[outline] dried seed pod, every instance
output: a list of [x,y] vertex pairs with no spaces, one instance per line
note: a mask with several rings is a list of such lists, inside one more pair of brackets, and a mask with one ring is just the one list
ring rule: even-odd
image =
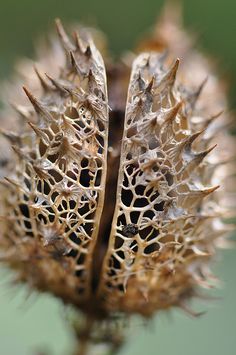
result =
[[[210,278],[209,265],[217,247],[224,244],[229,228],[221,221],[228,211],[227,179],[231,172],[228,166],[234,144],[227,130],[228,115],[224,114],[216,120],[226,103],[225,94],[208,61],[192,48],[190,39],[170,16],[166,16],[157,27],[151,39],[142,42],[140,48],[146,50],[137,56],[132,66],[126,108],[124,101],[127,86],[130,60],[116,65],[107,60],[107,81],[103,60],[88,32],[82,30],[71,39],[57,19],[58,40],[53,41],[53,48],[44,52],[42,63],[29,69],[29,63],[24,64],[26,71],[25,98],[16,95],[15,113],[4,111],[1,147],[5,154],[2,159],[2,176],[8,176],[2,181],[1,228],[0,243],[3,261],[18,272],[20,281],[28,282],[34,288],[51,293],[82,310],[90,320],[111,319],[117,311],[126,314],[138,313],[148,317],[157,311],[175,306],[188,310],[187,300],[196,295],[198,286],[206,287]],[[92,326],[90,321],[85,327],[88,335]],[[83,330],[78,336],[83,343],[85,336]],[[174,37],[168,35],[174,26]],[[13,134],[11,125],[12,121],[16,128]],[[110,97],[108,105],[107,85]],[[109,105],[112,110],[109,117]]]
[[[199,170],[203,160],[212,149],[197,151],[197,140],[202,142],[205,132],[195,132],[190,115],[186,117],[184,107],[186,103],[179,104],[177,100],[181,97],[177,86],[172,79],[175,75],[175,65],[168,70],[163,69],[159,55],[146,53],[139,56],[134,63],[129,87],[118,181],[117,199],[109,242],[109,247],[104,262],[99,292],[105,299],[106,307],[131,313],[138,312],[149,315],[155,310],[181,304],[184,296],[195,286],[195,274],[199,275],[213,252],[214,244],[212,237],[215,233],[211,214],[206,214],[205,210],[215,202],[213,193],[218,186],[204,186],[205,175]],[[138,226],[134,233],[127,233],[134,225]],[[140,87],[140,78],[144,84]],[[204,230],[208,230],[207,236]]]
[[[53,292],[66,302],[79,303],[90,294],[92,251],[95,245],[103,203],[105,187],[108,126],[108,109],[106,79],[103,61],[92,40],[88,37],[83,53],[67,37],[61,26],[57,21],[59,34],[63,43],[67,42],[73,62],[69,63],[65,60],[65,66],[57,79],[47,75],[43,77],[36,71],[43,92],[39,99],[25,87],[24,90],[33,108],[29,117],[29,126],[24,128],[25,137],[18,136],[13,141],[17,143],[22,142],[13,148],[16,155],[16,166],[12,172],[14,183],[8,178],[8,192],[5,199],[5,213],[10,219],[6,221],[3,236],[9,243],[12,255],[9,261],[10,265],[21,269],[21,278],[26,280],[30,279],[36,288]],[[12,144],[13,134],[6,135]],[[12,225],[11,218],[15,218],[15,224]],[[81,71],[76,70],[79,66]]]

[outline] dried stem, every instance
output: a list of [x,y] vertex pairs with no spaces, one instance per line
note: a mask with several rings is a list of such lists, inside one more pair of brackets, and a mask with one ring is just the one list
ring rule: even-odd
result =
[[119,329],[113,325],[106,322],[104,327],[103,321],[99,321],[91,317],[86,317],[83,324],[76,322],[73,323],[73,327],[77,342],[76,348],[73,355],[89,355],[93,353],[98,354],[95,350],[99,345],[104,345],[104,354],[108,354],[113,355],[117,353],[120,349],[124,342],[124,338],[121,334]]

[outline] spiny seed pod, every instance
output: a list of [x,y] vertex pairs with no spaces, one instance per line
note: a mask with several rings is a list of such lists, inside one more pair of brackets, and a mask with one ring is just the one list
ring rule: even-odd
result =
[[[174,306],[188,309],[187,301],[198,294],[198,286],[208,287],[211,276],[209,264],[215,254],[216,247],[223,245],[230,227],[223,224],[222,219],[228,214],[226,183],[231,171],[229,167],[234,144],[227,131],[228,115],[219,113],[226,107],[225,94],[207,59],[193,49],[190,39],[169,15],[162,18],[151,39],[144,41],[138,47],[145,51],[137,55],[132,66],[126,105],[124,101],[130,68],[130,57],[118,65],[107,61],[107,79],[103,60],[88,31],[83,29],[69,38],[58,20],[57,25],[59,41],[54,38],[52,48],[44,50],[41,62],[32,71],[28,62],[24,62],[25,92],[28,101],[14,92],[17,85],[9,90],[16,114],[7,109],[3,114],[3,137],[1,141],[1,162],[3,179],[1,189],[1,235],[0,240],[2,260],[18,273],[18,281],[29,283],[32,288],[51,293],[84,312],[89,320],[110,319],[117,313],[129,314],[136,313],[149,317],[159,310],[168,309]],[[90,339],[91,321],[85,327],[87,333],[77,331],[81,340]],[[121,342],[113,334],[109,338],[114,350]],[[11,152],[7,140],[13,148]]]

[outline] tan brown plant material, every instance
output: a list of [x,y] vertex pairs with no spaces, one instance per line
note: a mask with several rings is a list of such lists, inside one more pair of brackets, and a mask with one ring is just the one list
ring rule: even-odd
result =
[[[40,46],[39,61],[35,64],[25,60],[18,65],[21,79],[5,89],[6,99],[12,101],[13,109],[7,108],[2,112],[1,165],[1,234],[0,238],[1,260],[17,272],[17,282],[27,282],[33,289],[54,294],[66,304],[72,304],[85,315],[85,325],[74,325],[80,344],[77,354],[84,354],[90,351],[89,342],[102,342],[109,344],[112,355],[123,341],[116,328],[114,318],[118,315],[125,317],[135,313],[148,317],[161,310],[179,307],[189,312],[188,301],[199,294],[199,287],[208,287],[213,279],[208,265],[214,258],[217,247],[225,246],[230,227],[222,222],[222,217],[228,217],[230,201],[226,185],[231,186],[232,161],[234,144],[228,132],[229,116],[221,111],[227,109],[224,83],[219,81],[209,60],[197,51],[173,14],[173,8],[161,17],[152,36],[138,44],[136,54],[125,55],[119,64],[107,57],[103,35],[93,30],[96,46],[89,31],[82,28],[71,36],[67,35],[58,19],[56,23],[59,39],[53,37],[51,47]],[[24,82],[25,98],[19,87]],[[101,48],[105,61],[105,66],[101,54],[97,48]]]

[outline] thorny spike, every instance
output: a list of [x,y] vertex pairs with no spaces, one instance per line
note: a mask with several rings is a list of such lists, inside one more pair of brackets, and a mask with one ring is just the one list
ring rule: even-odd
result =
[[71,64],[73,68],[74,68],[76,72],[79,76],[84,77],[86,76],[86,73],[83,72],[77,63],[74,53],[72,51],[68,52],[70,53]]
[[21,136],[9,131],[5,131],[4,129],[0,128],[0,134],[1,134],[7,139],[8,139],[9,142],[14,145],[16,144],[20,145],[22,141],[22,140]]
[[90,67],[89,72],[87,76],[90,83],[90,81],[94,81],[92,82],[96,81],[95,78],[95,77],[91,68]]
[[35,165],[32,165],[33,168],[35,172],[40,179],[45,179],[45,180],[49,178],[50,176],[49,174],[40,167]]
[[68,95],[69,94],[65,87],[63,85],[62,86],[58,80],[54,79],[46,73],[45,74],[47,77],[51,82],[56,89],[59,90],[60,93],[64,95]]
[[12,148],[13,150],[21,160],[30,161],[30,159],[19,147],[12,145]]
[[208,189],[208,192],[205,193],[209,194],[215,191],[220,188],[220,185],[218,185],[214,187]]
[[[198,200],[198,199],[202,199],[211,194],[219,188],[219,185],[213,187],[201,189],[195,190],[189,190],[188,195],[188,196],[197,199],[194,202],[197,202]],[[182,196],[185,197],[185,195]],[[186,195],[187,197],[187,194]]]
[[151,93],[155,80],[155,76],[153,75],[150,81],[145,89],[145,93]]
[[88,44],[84,54],[86,54],[84,55],[88,58],[91,58],[92,54],[92,52],[90,44]]
[[36,98],[27,88],[23,86],[23,89],[26,94],[28,98],[32,104],[36,112],[40,115],[41,115],[49,121],[52,121],[53,119],[49,111],[45,108],[43,106]]
[[29,109],[27,107],[20,105],[14,104],[16,103],[11,103],[11,106],[20,116],[22,118],[25,120],[29,120],[30,114]]
[[192,98],[191,97],[189,99],[191,100],[192,99],[192,103],[193,107],[194,107],[196,102],[198,99],[204,88],[207,83],[208,79],[208,77],[206,77],[195,92],[195,93],[192,94]]
[[62,24],[60,19],[58,17],[55,21],[57,31],[60,39],[64,48],[64,49],[68,51],[75,50],[75,48],[74,46],[67,35]]
[[166,0],[162,12],[160,20],[162,23],[168,22],[177,27],[180,28],[182,27],[183,17],[183,1],[181,0]]
[[19,184],[15,181],[12,179],[8,177],[3,178],[9,183],[12,185],[17,186],[15,187],[19,187]]
[[145,67],[148,68],[149,68],[150,64],[150,55],[148,55],[146,59]]
[[177,103],[174,107],[170,109],[166,112],[164,114],[164,124],[171,124],[176,117],[176,116],[180,110],[183,104],[182,102],[177,102]]
[[45,80],[35,65],[34,68],[34,69],[37,76],[39,80],[41,85],[45,92],[50,91],[52,89],[48,82]]
[[137,78],[138,83],[139,87],[139,90],[142,91],[145,89],[145,82],[142,77],[141,72],[140,70],[139,70]]
[[208,75],[202,82],[199,87],[196,93],[198,96],[199,98],[199,96],[207,83],[209,78],[208,79]]
[[205,132],[205,127],[203,130],[195,133],[186,138],[184,141],[180,143],[180,147],[183,149],[190,150],[192,145],[197,138],[202,134]]
[[46,144],[50,144],[48,143],[50,142],[48,136],[39,128],[31,122],[28,122],[29,126],[32,128],[35,133],[39,138],[43,139]]
[[93,92],[94,88],[97,87],[97,81],[95,76],[92,70],[93,69],[90,69],[88,75],[87,74],[88,82],[88,86],[89,92]]
[[217,190],[220,186],[221,185],[219,185],[212,187],[203,189],[201,190],[191,190],[191,193],[194,194],[199,195],[206,196],[212,193]]
[[13,186],[19,190],[23,191],[26,195],[27,193],[25,189],[23,189],[23,188],[20,184],[20,183],[15,180],[12,179],[8,177],[3,178],[5,179],[7,183]]
[[189,136],[188,136],[177,145],[176,144],[176,148],[174,149],[176,153],[187,152],[187,153],[191,152],[192,145],[194,142],[199,136],[205,132],[205,127],[203,130],[195,133]]
[[74,35],[76,46],[76,47],[79,51],[80,53],[84,53],[83,52],[81,44],[81,40],[77,31],[76,31],[73,33]]
[[217,144],[202,152],[194,154],[192,160],[188,161],[186,166],[184,166],[182,171],[180,172],[182,173],[191,166],[193,166],[192,170],[197,168],[199,165],[208,154],[216,148]]
[[211,116],[207,121],[206,127],[207,127],[214,122],[217,118],[221,117],[224,112],[224,110],[219,111],[221,112],[216,113],[216,114]]
[[208,252],[203,251],[198,248],[198,247],[194,245],[194,246],[191,247],[191,249],[194,253],[195,254],[199,256],[205,256],[209,257],[210,255],[210,253]]
[[206,150],[202,152],[196,154],[196,159],[199,159],[200,161],[202,160],[211,152],[217,147],[217,144],[214,145]]
[[176,59],[175,63],[173,65],[167,73],[163,78],[161,81],[160,86],[164,85],[172,87],[175,81],[180,61],[179,59]]
[[192,309],[188,307],[186,303],[182,302],[178,304],[179,308],[180,308],[188,315],[194,318],[197,318],[202,316],[207,313],[205,312],[207,311],[197,312],[193,311]]

